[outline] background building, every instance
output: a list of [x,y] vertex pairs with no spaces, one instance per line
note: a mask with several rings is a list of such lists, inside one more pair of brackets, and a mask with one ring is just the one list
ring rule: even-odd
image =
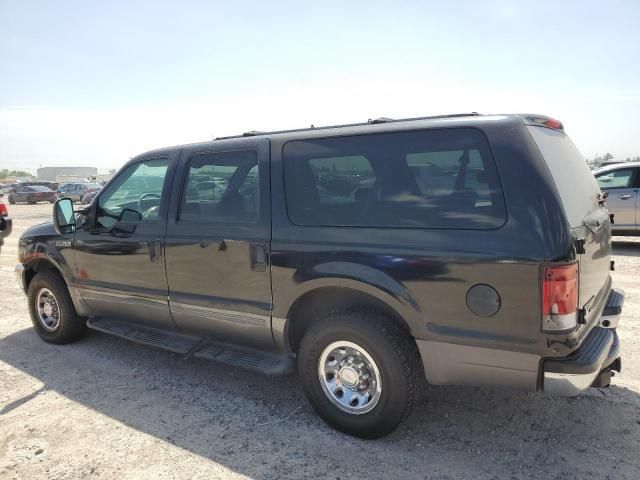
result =
[[96,167],[45,167],[37,169],[37,181],[46,181],[57,182],[59,177],[69,177],[86,179],[88,177],[94,177],[97,175],[98,171]]

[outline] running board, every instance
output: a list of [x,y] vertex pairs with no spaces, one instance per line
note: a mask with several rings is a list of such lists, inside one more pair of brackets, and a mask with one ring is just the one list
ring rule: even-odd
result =
[[181,355],[186,359],[193,357],[214,361],[255,371],[269,375],[277,375],[289,373],[292,369],[293,361],[291,357],[283,354],[276,354],[211,340],[205,337],[191,336],[176,332],[167,331],[110,318],[100,317],[91,317],[87,322],[87,326],[91,329],[123,338],[138,343],[171,351]]

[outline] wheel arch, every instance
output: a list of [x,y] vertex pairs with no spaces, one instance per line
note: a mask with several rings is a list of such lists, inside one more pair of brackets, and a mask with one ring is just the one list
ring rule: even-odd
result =
[[289,309],[282,335],[288,349],[293,352],[297,352],[304,333],[323,316],[330,312],[352,308],[356,308],[379,311],[413,337],[412,329],[406,315],[396,306],[391,303],[380,298],[381,295],[376,295],[358,288],[353,285],[349,286],[321,286],[307,291],[298,297]]
[[51,259],[39,257],[24,265],[23,282],[24,290],[28,291],[31,282],[35,276],[37,274],[44,271],[52,271],[58,274],[66,282],[65,278],[60,267],[54,263]]
[[65,276],[63,268],[50,257],[46,256],[42,256],[34,259],[27,263],[23,264],[24,270],[22,274],[23,278],[23,285],[25,293],[28,293],[30,283],[37,274],[46,271],[50,271],[55,273],[63,280],[66,285],[77,313],[82,316],[90,316],[90,309],[84,302],[77,287]]

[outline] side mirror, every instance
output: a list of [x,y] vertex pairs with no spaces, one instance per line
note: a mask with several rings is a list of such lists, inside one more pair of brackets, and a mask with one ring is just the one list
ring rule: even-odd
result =
[[122,210],[118,220],[116,224],[112,228],[112,233],[117,234],[134,234],[138,224],[142,219],[141,215],[137,210],[126,208]]
[[61,235],[72,233],[74,233],[76,228],[76,223],[73,208],[72,200],[68,198],[63,198],[56,201],[54,205],[53,218],[54,226],[57,233]]

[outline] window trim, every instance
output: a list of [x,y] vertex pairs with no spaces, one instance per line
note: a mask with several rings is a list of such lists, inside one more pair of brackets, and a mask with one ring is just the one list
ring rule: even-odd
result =
[[[454,127],[421,128],[390,130],[369,133],[345,134],[303,137],[287,140],[281,145],[282,181],[286,214],[287,218],[292,225],[302,228],[333,228],[358,229],[416,230],[418,231],[427,230],[472,231],[495,231],[503,228],[509,222],[509,210],[502,179],[497,161],[491,143],[483,130],[474,126],[458,126]],[[328,225],[300,224],[295,222],[291,217],[287,198],[285,149],[288,143],[313,140],[327,140],[341,138],[350,138],[391,134],[450,131],[455,130],[473,130],[479,133],[484,140],[492,162],[495,169],[496,179],[500,189],[500,197],[504,211],[504,215],[500,224],[490,228],[473,228],[438,226],[391,226],[373,225],[369,226],[363,225]]]
[[[255,226],[261,222],[262,210],[260,176],[261,169],[260,164],[260,154],[258,150],[254,148],[237,148],[233,149],[209,151],[198,151],[191,153],[185,162],[183,168],[184,174],[180,188],[180,192],[175,220],[176,224],[212,224],[248,226]],[[180,218],[184,204],[183,202],[189,177],[190,170],[194,157],[201,155],[218,155],[234,153],[242,153],[245,152],[254,152],[256,159],[256,166],[258,169],[257,177],[258,185],[258,206],[255,218],[251,221],[232,219],[227,220],[223,219],[213,219],[185,220]]]

